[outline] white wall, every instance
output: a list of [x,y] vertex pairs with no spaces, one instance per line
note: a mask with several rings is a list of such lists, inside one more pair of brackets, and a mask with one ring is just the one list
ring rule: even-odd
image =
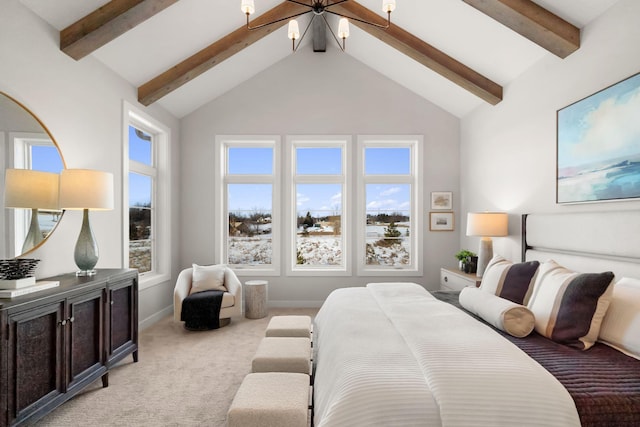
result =
[[[46,125],[58,144],[68,167],[98,169],[113,172],[115,179],[115,208],[112,212],[91,212],[92,227],[98,241],[100,256],[97,268],[122,268],[123,251],[122,188],[122,107],[123,99],[137,106],[136,88],[131,86],[102,64],[91,57],[76,61],[59,51],[59,33],[26,8],[17,0],[0,0],[0,89],[24,104]],[[39,278],[76,271],[73,253],[81,222],[81,212],[65,212],[65,216],[47,243],[28,256],[42,259],[35,275]],[[140,321],[172,305],[173,280],[140,293]],[[139,107],[171,129],[173,140],[173,190],[177,189],[177,177],[179,173],[179,153],[178,148],[179,122],[160,107]],[[176,206],[174,210],[174,242],[178,241],[177,233],[179,212]],[[177,251],[173,250],[172,261],[174,279],[177,262]],[[174,201],[179,202],[178,194],[174,191]]]
[[[498,210],[510,212],[509,237],[494,239],[494,252],[516,261],[520,259],[520,214],[534,212],[560,212],[626,210],[640,208],[640,201],[634,201],[569,205],[555,205],[556,156],[556,111],[568,105],[640,71],[640,26],[637,21],[640,16],[640,3],[636,0],[621,0],[618,4],[582,29],[581,48],[563,60],[549,53],[545,58],[505,88],[504,100],[496,106],[483,106],[461,120],[461,190],[463,221],[462,230],[466,227],[466,213],[472,211]],[[478,247],[478,238],[467,238],[462,231],[460,239],[461,246],[474,250]]]
[[[454,211],[459,212],[458,184],[459,142],[459,119],[396,84],[347,55],[329,47],[326,53],[313,53],[310,49],[299,51],[183,119],[182,124],[182,179],[181,184],[183,209],[190,211],[182,216],[181,237],[181,263],[184,268],[194,262],[204,264],[214,262],[214,242],[221,237],[214,234],[213,202],[214,162],[214,139],[216,134],[279,134],[284,142],[286,134],[348,134],[354,137],[358,134],[424,134],[424,169],[425,225],[426,229],[430,191],[454,191]],[[270,277],[269,299],[273,305],[301,305],[321,302],[335,287],[358,286],[372,281],[401,280],[397,277],[288,277],[283,274],[279,277]],[[454,254],[458,247],[458,232],[424,232],[424,275],[420,277],[404,277],[400,279],[418,282],[429,288],[438,288],[440,266],[455,264]]]

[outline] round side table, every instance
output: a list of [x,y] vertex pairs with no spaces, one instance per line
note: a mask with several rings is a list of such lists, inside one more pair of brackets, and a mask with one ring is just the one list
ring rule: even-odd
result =
[[251,280],[244,283],[245,306],[245,317],[251,319],[258,319],[266,317],[268,313],[267,306],[268,281],[264,280]]

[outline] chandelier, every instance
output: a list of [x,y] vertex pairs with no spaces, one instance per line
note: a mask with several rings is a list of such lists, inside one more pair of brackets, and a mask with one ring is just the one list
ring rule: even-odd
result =
[[[347,0],[336,0],[332,2],[329,0],[310,0],[306,2],[294,0],[286,0],[288,1],[308,8],[309,10],[270,22],[252,27],[249,21],[250,17],[255,11],[254,0],[242,0],[241,7],[242,12],[246,14],[246,26],[248,30],[254,30],[286,20],[290,20],[288,26],[288,38],[292,40],[292,48],[294,52],[297,50],[314,20],[318,17],[322,18],[341,50],[345,51],[345,41],[349,34],[349,19],[383,29],[389,28],[391,12],[395,10],[396,6],[396,0],[382,0],[382,11],[387,14],[387,21],[386,25],[381,25],[353,17],[348,17],[330,10],[331,7],[349,1]],[[292,19],[313,12],[313,16],[301,36],[297,19]],[[335,15],[339,17],[339,21],[337,35],[331,28],[325,16],[326,13]]]

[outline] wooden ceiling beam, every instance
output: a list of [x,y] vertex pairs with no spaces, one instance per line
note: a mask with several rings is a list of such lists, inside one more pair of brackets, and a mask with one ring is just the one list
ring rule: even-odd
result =
[[60,49],[72,58],[78,60],[93,52],[114,39],[178,1],[179,0],[113,0],[78,21],[64,29],[60,33]]
[[[502,100],[503,88],[499,85],[410,33],[394,24],[393,19],[390,27],[386,30],[352,20],[350,22],[401,52],[479,97],[494,106]],[[331,11],[386,26],[386,19],[354,1],[349,1],[332,7]]]
[[565,58],[580,47],[580,29],[576,27],[530,0],[462,0],[465,2],[530,40],[561,58]]
[[[149,81],[138,88],[138,99],[141,104],[147,106],[192,80],[240,51],[287,24],[286,20],[254,30],[248,30],[244,25]],[[305,8],[294,3],[284,2],[251,21],[252,27],[284,18],[305,11]]]

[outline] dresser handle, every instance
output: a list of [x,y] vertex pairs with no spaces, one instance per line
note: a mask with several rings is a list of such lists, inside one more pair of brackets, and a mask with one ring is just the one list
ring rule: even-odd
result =
[[59,324],[64,326],[65,324],[66,326],[66,321],[67,323],[66,319],[58,322]]
[[446,282],[448,282],[448,278],[446,275],[444,278],[445,283]]

